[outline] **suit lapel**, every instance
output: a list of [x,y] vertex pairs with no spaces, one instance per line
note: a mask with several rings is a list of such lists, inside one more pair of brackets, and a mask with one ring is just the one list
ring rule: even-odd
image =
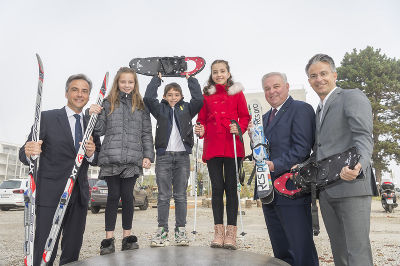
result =
[[[272,129],[285,114],[290,105],[293,101],[293,99],[290,95],[289,97],[277,113],[275,117],[267,127],[266,130],[266,135],[269,135]],[[268,113],[268,115],[266,116],[269,120],[270,113],[271,115],[271,109]],[[265,122],[268,123],[268,120]]]
[[83,112],[83,119],[82,117],[83,122],[83,126],[84,126],[83,130],[83,134],[84,136],[87,126],[87,122],[89,121],[90,117],[89,115],[88,120],[85,118],[85,114]]
[[60,108],[57,118],[58,122],[61,129],[67,139],[70,144],[69,146],[74,153],[76,152],[75,150],[73,138],[67,115],[65,108],[64,106],[61,110]]
[[271,114],[272,108],[263,116],[263,128],[265,133],[267,130],[267,126],[270,114]]
[[325,104],[322,115],[321,121],[317,126],[321,127],[323,123],[327,113],[328,113],[331,103],[337,98],[339,93],[341,93],[342,88],[336,88],[336,89],[329,97],[326,103]]

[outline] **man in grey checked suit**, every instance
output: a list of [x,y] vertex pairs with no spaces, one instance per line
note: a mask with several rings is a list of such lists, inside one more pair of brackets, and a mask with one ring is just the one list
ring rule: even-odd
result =
[[[309,83],[318,95],[321,101],[317,109],[314,152],[316,153],[317,160],[321,160],[332,155],[341,153],[351,147],[356,146],[361,157],[354,169],[345,166],[340,173],[341,180],[335,184],[322,191],[319,196],[320,207],[325,226],[329,236],[335,265],[357,265],[364,266],[373,265],[370,242],[369,237],[371,200],[374,190],[372,186],[376,186],[372,171],[371,160],[373,148],[372,132],[373,128],[371,104],[365,94],[358,89],[344,90],[336,86],[337,73],[333,59],[326,54],[317,54],[310,59],[306,67]],[[362,174],[362,178],[355,178]]]

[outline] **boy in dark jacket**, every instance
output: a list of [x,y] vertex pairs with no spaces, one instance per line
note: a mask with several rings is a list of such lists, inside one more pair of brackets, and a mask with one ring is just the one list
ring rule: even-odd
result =
[[155,144],[156,152],[156,180],[158,188],[158,229],[151,242],[151,247],[160,247],[169,245],[168,234],[168,221],[170,205],[170,201],[172,194],[172,186],[175,205],[175,214],[176,218],[175,231],[175,239],[176,245],[188,246],[189,242],[185,230],[187,210],[187,200],[186,193],[190,171],[190,165],[189,154],[191,154],[194,141],[192,126],[192,120],[194,116],[198,114],[203,105],[203,98],[200,86],[196,78],[187,76],[188,85],[192,98],[189,103],[183,100],[182,90],[179,84],[175,83],[171,83],[165,86],[163,99],[160,103],[157,98],[157,90],[161,83],[161,74],[153,77],[147,88],[143,99],[145,104],[157,121]]

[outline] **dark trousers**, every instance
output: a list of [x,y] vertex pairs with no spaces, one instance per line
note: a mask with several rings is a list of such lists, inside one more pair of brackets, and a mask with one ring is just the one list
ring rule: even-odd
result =
[[[237,185],[237,181],[235,165],[235,158],[220,157],[216,157],[211,159],[207,161],[207,165],[212,186],[212,205],[214,220],[214,224],[223,224],[224,205],[223,201],[223,197],[224,191],[226,194],[226,201],[227,223],[229,225],[235,225],[236,227],[237,221],[238,208]],[[241,159],[242,158],[238,158],[238,166]]]
[[287,205],[263,204],[262,206],[267,227],[274,254],[274,256],[288,263],[293,266],[308,266],[319,265],[317,252],[314,243],[313,239],[311,215],[311,209],[310,204]]
[[[78,260],[81,247],[82,246],[83,236],[85,229],[86,219],[88,206],[83,206],[79,197],[80,192],[78,185],[75,185],[64,218],[60,231],[62,233],[61,248],[60,265],[66,264]],[[55,212],[58,206],[56,207],[36,206],[36,223],[34,249],[34,266],[39,266],[41,262],[46,242],[50,232]],[[56,237],[56,241],[51,258],[48,264],[49,266],[53,265],[57,252],[60,234]]]
[[137,176],[128,178],[120,178],[120,175],[105,177],[106,181],[107,181],[108,191],[107,201],[105,213],[105,231],[114,231],[117,217],[117,213],[119,201],[121,198],[122,206],[122,228],[125,230],[129,230],[132,228],[132,224],[134,209],[134,202],[133,189],[137,179]]

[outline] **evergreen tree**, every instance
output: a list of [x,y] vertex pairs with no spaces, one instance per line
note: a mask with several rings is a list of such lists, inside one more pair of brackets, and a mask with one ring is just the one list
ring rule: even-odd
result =
[[366,49],[357,51],[355,48],[351,53],[346,53],[341,63],[341,66],[337,68],[338,76],[337,85],[344,89],[351,89],[358,88],[364,92],[371,102],[373,119],[373,136],[374,148],[372,156],[373,164],[375,170],[377,182],[381,183],[383,172],[389,172],[388,166],[391,160],[395,160],[398,164],[400,161],[400,61],[395,58],[389,58],[378,49],[368,46]]

